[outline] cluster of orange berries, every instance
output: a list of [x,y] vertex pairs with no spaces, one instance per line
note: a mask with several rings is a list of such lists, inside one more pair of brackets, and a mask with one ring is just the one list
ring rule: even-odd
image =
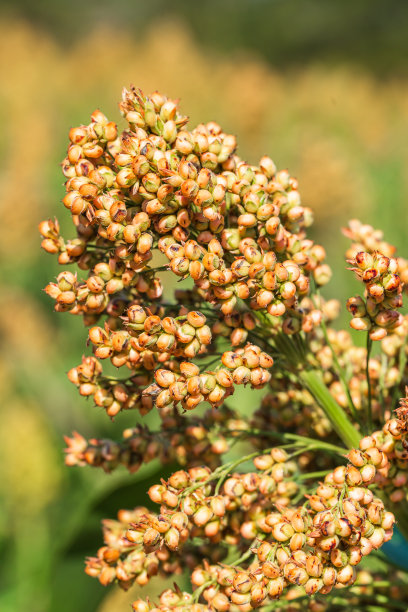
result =
[[148,384],[149,380],[148,373],[136,374],[127,381],[119,382],[115,379],[111,379],[102,375],[102,367],[99,361],[93,356],[83,357],[81,364],[71,369],[68,373],[69,380],[78,387],[80,394],[85,397],[92,397],[96,406],[104,408],[108,416],[112,418],[116,416],[121,410],[137,409],[142,415],[148,413],[153,407],[153,402],[147,397],[142,395],[140,386]]
[[[217,472],[212,473],[207,467],[192,468],[187,471],[181,470],[173,474],[167,482],[150,488],[148,494],[153,502],[161,504],[163,514],[176,509],[184,512],[198,529],[195,535],[203,535],[215,542],[221,541],[221,537],[226,537],[229,543],[239,544],[239,538],[251,539],[256,536],[262,524],[262,515],[270,504],[288,505],[290,501],[298,492],[298,487],[292,478],[297,469],[297,464],[291,460],[283,449],[276,447],[267,454],[258,456],[253,460],[258,472],[234,473],[226,479],[214,494],[213,480],[216,481]],[[242,513],[241,522],[235,521],[235,537],[231,532],[227,535],[223,532],[226,527],[228,532],[231,528],[225,520],[232,512],[237,520],[237,513]]]
[[[386,571],[370,572],[366,570],[358,570],[355,584],[348,589],[343,589],[336,594],[335,602],[312,598],[305,601],[302,586],[289,587],[279,602],[275,602],[265,608],[277,612],[296,612],[300,611],[319,612],[325,612],[329,610],[348,608],[358,610],[370,609],[370,606],[390,608],[396,601],[398,606],[394,609],[401,609],[408,596],[408,586],[403,572],[390,568]],[[132,607],[134,612],[194,612],[201,612],[205,610],[236,611],[240,610],[239,606],[231,606],[223,593],[217,592],[211,601],[204,604],[197,603],[195,597],[190,593],[182,591],[175,584],[174,589],[167,589],[160,596],[156,605],[149,598],[145,600],[139,599],[133,602]]]
[[[365,555],[378,548],[391,537],[394,520],[393,514],[385,511],[381,500],[376,499],[368,488],[375,474],[375,466],[365,457],[367,467],[357,468],[351,463],[346,467],[337,469],[326,477],[325,482],[319,485],[314,494],[309,497],[310,510],[306,511],[305,507],[284,509],[267,515],[264,529],[267,538],[253,551],[256,558],[246,570],[216,565],[203,575],[199,572],[192,574],[193,585],[197,587],[212,578],[217,586],[222,589],[230,604],[238,605],[241,611],[259,607],[268,600],[280,597],[286,587],[292,584],[303,586],[306,594],[327,593],[334,587],[342,588],[353,583],[355,579],[355,567]],[[231,609],[223,606],[222,611]],[[209,586],[209,594],[214,587]],[[206,599],[206,590],[203,595]]]
[[388,331],[392,331],[401,325],[404,317],[395,309],[402,307],[402,282],[397,273],[398,269],[397,259],[389,258],[376,251],[372,254],[363,251],[356,254],[354,260],[349,260],[358,278],[362,280],[365,285],[365,300],[360,296],[350,298],[347,302],[347,308],[353,316],[350,324],[353,329],[369,332],[371,340],[381,340],[386,336]]
[[[252,388],[259,389],[267,384],[271,376],[268,370],[273,364],[273,359],[255,345],[249,344],[243,348],[225,352],[220,359],[222,363],[216,371],[209,370],[202,373],[197,365],[186,361],[168,363],[171,369],[161,368],[154,370],[154,382],[149,385],[152,375],[152,368],[134,372],[129,381],[118,382],[102,375],[102,366],[95,357],[84,357],[80,365],[70,370],[68,377],[79,389],[80,394],[87,397],[92,396],[96,405],[104,408],[110,417],[116,416],[121,410],[138,409],[141,414],[146,414],[155,406],[167,415],[170,409],[181,403],[183,410],[191,410],[205,401],[218,408],[234,391],[234,385],[250,384]],[[119,336],[119,343],[124,339],[120,331],[111,335]],[[154,365],[154,355],[144,356]],[[141,364],[147,363],[145,358]],[[100,334],[99,329],[95,333]]]
[[161,318],[156,315],[148,316],[145,310],[140,306],[135,305],[128,308],[126,324],[132,336],[137,337],[138,345],[142,348],[147,348],[161,354],[171,353],[184,358],[193,358],[198,354],[205,352],[205,347],[211,343],[212,338],[211,329],[206,323],[206,318],[200,311],[188,311],[175,318],[169,316]]
[[400,400],[400,406],[396,411],[396,417],[387,420],[381,430],[376,431],[370,436],[366,438],[365,444],[369,444],[379,452],[383,453],[388,458],[388,469],[384,471],[378,471],[376,478],[376,484],[387,492],[387,496],[391,502],[395,504],[400,503],[408,499],[407,495],[408,473],[408,388],[406,397]]
[[[329,473],[303,506],[291,506],[291,500],[297,493],[297,485],[282,496],[278,486],[286,480],[294,485],[293,475],[297,467],[283,449],[274,448],[267,454],[257,456],[254,461],[257,472],[234,474],[222,482],[226,470],[213,472],[207,467],[199,467],[175,472],[168,481],[151,487],[148,492],[151,500],[161,505],[161,515],[146,513],[128,527],[124,540],[133,544],[126,557],[141,549],[148,554],[166,548],[175,553],[191,538],[198,537],[239,547],[244,540],[258,542],[258,546],[248,549],[252,560],[245,570],[241,565],[215,564],[195,568],[191,576],[194,588],[204,587],[202,596],[214,610],[231,610],[235,604],[243,611],[262,606],[268,599],[278,599],[289,585],[302,585],[307,595],[330,593],[332,588],[352,585],[356,577],[355,568],[364,557],[390,539],[395,519],[393,513],[385,511],[383,502],[375,497],[370,487],[377,475],[386,475],[389,465],[388,456],[373,445],[371,437],[361,439],[360,450],[354,449],[348,454],[349,463]],[[112,575],[117,558],[110,566]],[[222,486],[213,486],[221,480]],[[130,578],[126,576],[125,587]]]
[[186,359],[206,352],[206,348],[211,342],[212,335],[210,327],[206,323],[206,317],[197,311],[190,311],[175,318],[169,316],[162,317],[152,314],[148,315],[144,308],[135,304],[127,308],[127,317],[123,317],[127,329],[111,330],[107,324],[104,328],[95,326],[89,330],[89,339],[93,346],[95,356],[100,359],[105,359],[109,358],[115,367],[121,367],[125,365],[131,370],[153,370],[158,363],[165,363],[174,356]]
[[70,466],[76,465],[98,467],[109,473],[121,464],[131,472],[136,472],[143,464],[158,458],[162,464],[175,462],[179,464],[192,466],[205,464],[213,469],[219,466],[223,455],[228,452],[232,441],[245,432],[247,424],[239,415],[224,406],[219,411],[209,410],[201,417],[195,417],[187,419],[176,413],[163,416],[160,432],[154,432],[140,425],[123,431],[123,440],[119,442],[108,439],[86,439],[75,431],[71,437],[66,436],[65,440],[67,445],[65,463]]
[[234,385],[250,384],[252,388],[260,389],[267,384],[271,376],[268,370],[273,364],[273,359],[256,345],[249,344],[242,348],[225,352],[221,358],[222,365],[217,370],[200,373],[200,369],[197,365],[184,361],[179,364],[179,373],[164,368],[155,370],[155,382],[143,391],[144,396],[151,398],[158,408],[180,404],[186,410],[191,410],[206,400],[214,407],[218,407],[234,392]]
[[[256,240],[251,237],[240,238],[237,232],[237,247],[229,250],[237,251],[229,268],[223,251],[229,247],[215,238],[211,239],[203,256],[201,247],[195,240],[189,240],[183,245],[167,240],[165,246],[159,242],[159,247],[170,261],[170,269],[178,276],[190,275],[206,301],[219,304],[223,315],[234,312],[238,298],[245,300],[250,299],[249,304],[252,309],[266,309],[268,313],[274,316],[282,315],[294,306],[299,296],[307,294],[309,290],[309,278],[302,269],[302,264],[314,270],[314,276],[317,281],[324,285],[323,277],[328,273],[326,266],[319,265],[326,255],[321,247],[307,243],[304,251],[281,263],[272,249],[264,252]],[[228,238],[231,244],[235,234],[229,229]]]
[[[243,541],[252,542],[246,556],[249,560],[245,570],[242,562],[231,564],[215,562],[196,567],[192,573],[192,583],[206,602],[210,609],[224,611],[238,609],[244,612],[262,606],[269,600],[278,598],[293,585],[303,586],[305,594],[329,593],[333,587],[340,588],[353,584],[356,578],[356,567],[364,557],[390,539],[395,519],[393,513],[385,511],[383,502],[375,496],[369,487],[378,475],[386,474],[389,467],[388,456],[373,445],[371,437],[361,439],[360,449],[353,449],[348,455],[349,463],[329,473],[303,506],[291,506],[291,500],[297,493],[296,487],[285,500],[278,492],[279,485],[287,479],[292,483],[297,466],[283,449],[275,447],[267,454],[257,456],[254,461],[257,472],[234,474],[214,489],[214,484],[224,477],[225,470],[213,472],[204,466],[176,472],[167,481],[151,487],[149,493],[151,500],[161,505],[161,514],[157,516],[142,509],[137,511],[139,520],[129,523],[127,531],[121,525],[122,549],[115,559],[109,560],[109,547],[102,549],[111,573],[126,589],[135,576],[121,575],[121,569],[139,550],[148,555],[167,549],[174,554],[192,538],[198,537],[240,548]],[[92,558],[88,563],[88,569],[104,579],[103,564]]]
[[[377,251],[390,258],[394,256],[396,250],[394,246],[384,240],[383,232],[367,224],[362,224],[358,219],[352,219],[349,223],[347,228],[343,228],[344,235],[352,240],[352,244],[347,253],[347,259],[353,259],[360,251],[366,251],[371,254]],[[399,256],[395,258],[398,266],[398,274],[403,284],[403,288],[407,291],[408,287],[408,259]]]
[[[175,472],[168,481],[150,488],[149,495],[152,501],[161,504],[161,513],[157,515],[143,508],[137,508],[131,513],[124,511],[119,512],[119,522],[104,520],[104,534],[105,546],[99,550],[96,557],[89,558],[87,562],[87,573],[99,579],[103,584],[116,580],[124,588],[128,588],[130,583],[138,579],[139,565],[132,566],[133,559],[144,558],[140,551],[149,559],[152,554],[164,556],[166,550],[175,553],[181,550],[183,559],[194,553],[186,544],[194,538],[204,538],[211,542],[213,549],[206,551],[208,555],[214,554],[217,561],[217,544],[239,545],[243,538],[249,541],[261,530],[257,524],[274,504],[287,505],[299,490],[292,479],[297,464],[289,460],[285,451],[275,447],[270,454],[257,457],[254,462],[259,471],[245,474],[234,474],[225,480],[219,492],[215,494],[216,480],[212,477],[217,474],[206,467],[195,467]],[[170,557],[176,562],[182,563],[181,557]],[[199,562],[195,559],[191,567],[195,568]],[[133,573],[132,567],[138,568]],[[123,568],[128,568],[126,575]]]
[[160,595],[158,607],[149,601],[139,599],[132,604],[132,608],[134,612],[168,612],[166,611],[182,612],[188,610],[191,612],[203,612],[209,608],[202,604],[196,603],[192,594],[187,592],[183,592],[177,587],[174,589],[168,589]]
[[164,546],[160,549],[153,552],[145,552],[140,546],[137,550],[132,543],[125,537],[127,529],[130,523],[141,520],[150,513],[146,508],[140,507],[131,511],[127,510],[118,511],[118,520],[103,520],[103,533],[105,545],[98,550],[96,556],[87,559],[85,572],[92,577],[97,577],[101,584],[107,585],[117,580],[122,588],[126,590],[136,583],[141,586],[146,585],[152,577],[160,573],[165,575],[182,573],[182,566],[180,559],[171,554],[169,548]]
[[55,311],[60,312],[67,312],[82,315],[86,325],[94,325],[102,313],[108,315],[108,322],[110,327],[114,328],[118,326],[117,318],[121,316],[129,303],[142,295],[151,300],[158,300],[162,294],[162,289],[159,279],[155,278],[150,274],[139,274],[131,270],[127,270],[120,261],[112,259],[108,262],[100,262],[95,265],[91,274],[85,282],[79,282],[76,274],[66,271],[59,274],[56,283],[49,283],[44,290],[55,302]]
[[[225,134],[217,124],[200,125],[191,131],[184,129],[188,119],[180,114],[176,103],[157,93],[147,98],[133,89],[124,91],[120,108],[129,126],[120,136],[116,128],[99,110],[92,114],[90,124],[71,129],[68,154],[63,163],[63,171],[67,179],[64,203],[71,213],[79,237],[67,242],[60,236],[58,222],[46,221],[40,225],[44,250],[59,254],[60,264],[77,262],[80,268],[92,270],[91,277],[98,276],[96,298],[84,297],[86,283],[81,283],[78,299],[64,295],[51,287],[48,292],[57,300],[57,309],[99,314],[106,309],[109,296],[125,290],[127,294],[140,293],[143,286],[149,299],[157,299],[161,291],[160,281],[154,271],[145,276],[155,248],[164,253],[169,262],[168,268],[178,276],[191,278],[205,300],[218,306],[225,315],[235,312],[238,299],[248,300],[251,308],[263,309],[276,316],[296,310],[298,298],[309,293],[309,276],[322,285],[330,278],[323,248],[306,238],[304,229],[312,222],[311,210],[301,205],[296,181],[286,170],[278,172],[272,159],[263,157],[257,168],[244,162],[235,154],[236,138]],[[102,278],[97,266],[108,259],[112,278]]]

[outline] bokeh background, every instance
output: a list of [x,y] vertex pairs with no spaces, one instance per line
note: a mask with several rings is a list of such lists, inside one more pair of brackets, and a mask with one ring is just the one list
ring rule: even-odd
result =
[[99,520],[123,507],[146,503],[145,489],[164,472],[154,462],[132,477],[122,472],[107,477],[93,470],[68,469],[63,466],[62,435],[76,429],[86,435],[113,436],[133,419],[129,416],[112,426],[101,412],[80,398],[64,374],[81,360],[86,333],[78,319],[55,314],[42,289],[58,272],[54,259],[40,250],[37,225],[41,219],[57,215],[68,228],[66,211],[60,203],[64,190],[59,164],[64,155],[69,127],[88,121],[90,113],[99,106],[112,120],[120,119],[116,108],[122,86],[134,83],[148,93],[156,89],[179,99],[192,124],[213,119],[238,136],[240,155],[255,163],[263,153],[271,156],[281,169],[287,167],[299,180],[303,201],[315,210],[314,237],[325,245],[336,277],[325,293],[345,299],[353,289],[344,266],[343,253],[346,243],[339,230],[351,216],[383,228],[387,237],[407,256],[408,151],[408,3],[404,0],[210,0],[196,1],[136,0],[2,0],[0,7],[0,275],[0,344],[1,429],[0,434],[0,609],[4,612],[114,612],[125,609],[130,597],[113,589],[105,590],[97,582],[84,575],[82,558],[100,546]]

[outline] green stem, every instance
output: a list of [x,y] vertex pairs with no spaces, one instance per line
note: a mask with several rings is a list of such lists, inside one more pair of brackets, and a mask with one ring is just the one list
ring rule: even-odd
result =
[[[358,447],[359,441],[361,436],[351,422],[341,406],[336,402],[324,383],[319,371],[311,369],[298,370],[300,364],[306,364],[305,348],[300,338],[291,338],[282,333],[278,333],[274,338],[274,344],[278,351],[285,355],[292,367],[296,368],[295,372],[297,377],[306,387],[316,400],[332,423],[336,432],[348,448]],[[267,314],[265,324],[267,325],[269,321]]]
[[293,367],[297,367],[300,363],[304,363],[303,356],[299,351],[298,347],[294,343],[294,339],[288,336],[283,333],[278,333],[273,337],[273,342],[278,352],[284,355],[288,361]]
[[223,472],[217,483],[215,490],[215,495],[218,495],[220,489],[224,481],[227,477],[229,473],[241,464],[259,455],[259,452],[255,452],[241,458],[229,464],[225,464],[228,466],[228,470],[223,470]]
[[217,354],[217,356],[213,359],[209,360],[207,363],[201,364],[200,363],[201,369],[200,367],[201,371],[208,371],[209,368],[215,364],[215,363],[220,362],[221,356],[221,354]]
[[315,479],[323,477],[325,477],[332,470],[322,470],[324,471],[319,471],[306,473],[298,475],[296,478],[296,480],[300,481],[304,480]]
[[149,268],[142,273],[145,274],[149,274],[157,272],[165,271],[169,271],[169,269],[168,265],[162,265],[164,266]]
[[368,392],[367,405],[367,427],[368,433],[371,433],[373,428],[372,415],[372,408],[371,387],[371,383],[369,373],[369,361],[371,352],[372,344],[372,340],[367,332],[367,344],[366,367],[366,376]]
[[204,590],[210,586],[211,586],[216,583],[215,579],[211,579],[213,580],[209,580],[202,585],[200,587],[193,591],[193,597],[195,602],[198,602],[200,597]]
[[87,250],[92,249],[108,251],[111,251],[113,248],[114,247],[108,246],[97,245],[92,243],[87,243],[86,248]]
[[260,342],[266,346],[268,351],[269,349],[270,351],[270,346],[265,337],[262,337],[252,331],[248,332],[248,338],[251,340],[253,338],[257,341],[254,343],[260,343]]
[[385,375],[387,368],[387,357],[383,352],[381,355],[381,367],[379,381],[379,386],[381,403],[381,418],[385,423],[385,408],[386,410],[385,401]]
[[[231,471],[240,464],[250,460],[262,453],[257,451],[240,458],[240,459],[224,464],[215,469],[208,479],[204,480],[198,482],[193,484],[184,490],[182,496],[184,497],[188,495],[197,489],[208,484],[210,482],[214,480],[218,480],[217,485],[215,491],[215,495],[217,495],[219,490],[222,483]],[[260,452],[266,453],[272,449],[267,449]]]
[[237,559],[230,564],[229,567],[237,567],[241,563],[247,559],[252,555],[254,554],[254,552],[253,547],[261,541],[265,536],[259,536],[261,537],[255,539],[250,545],[246,552],[244,553]]
[[322,318],[321,326],[325,340],[330,349],[332,354],[333,360],[336,370],[345,392],[348,400],[349,409],[354,420],[359,422],[359,416],[353,401],[350,391],[343,369],[340,364],[337,356],[328,335],[327,329],[324,321]]
[[275,438],[287,443],[293,442],[294,445],[303,444],[301,445],[308,446],[313,445],[314,448],[333,452],[342,456],[346,454],[348,449],[320,440],[306,437],[290,433],[281,433],[268,430],[250,429],[244,431],[240,430],[228,430],[227,432],[223,432],[223,435],[228,436],[228,434],[233,434],[237,433],[243,436],[258,436]]
[[316,400],[332,423],[335,431],[348,448],[358,448],[359,442],[361,436],[350,421],[347,415],[339,404],[336,402],[324,383],[319,371],[310,369],[301,371],[298,376]]
[[[282,609],[282,602],[278,601],[276,601],[264,606],[262,606],[262,611],[265,612],[270,612],[277,609]],[[308,595],[301,595],[297,597],[293,597],[293,599],[291,599],[291,602],[296,602],[304,601],[308,600],[310,603],[310,596]]]

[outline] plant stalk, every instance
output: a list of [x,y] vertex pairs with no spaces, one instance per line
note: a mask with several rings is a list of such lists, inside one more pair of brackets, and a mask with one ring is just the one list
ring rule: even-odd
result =
[[332,423],[335,431],[348,448],[358,448],[361,435],[349,420],[349,418],[340,405],[336,402],[324,383],[322,378],[320,372],[316,370],[308,369],[300,372],[298,376],[316,400]]
[[353,401],[347,381],[344,374],[343,369],[340,364],[335,351],[330,341],[326,326],[324,321],[322,318],[321,327],[325,340],[331,351],[334,365],[335,367],[341,383],[346,394],[348,402],[350,412],[355,421],[359,422],[359,416],[356,408]]
[[368,433],[371,433],[373,428],[372,415],[372,406],[371,387],[371,383],[369,371],[369,362],[372,346],[372,340],[367,332],[367,344],[366,367],[366,376],[368,392],[367,403],[367,423]]

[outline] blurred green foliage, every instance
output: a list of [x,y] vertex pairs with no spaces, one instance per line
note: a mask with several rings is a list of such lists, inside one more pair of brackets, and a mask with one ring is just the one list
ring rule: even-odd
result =
[[[148,91],[157,89],[182,100],[182,107],[191,117],[191,123],[213,119],[238,136],[240,154],[254,163],[265,152],[298,177],[305,202],[316,210],[315,236],[326,248],[336,277],[325,293],[343,300],[357,288],[344,267],[343,253],[346,243],[339,230],[351,215],[382,228],[407,257],[406,240],[408,85],[406,74],[408,5],[405,1],[357,0],[209,0],[202,2],[151,0],[144,2],[95,0],[63,2],[48,0],[3,0],[0,9],[0,117],[1,257],[2,294],[0,298],[0,385],[2,391],[0,449],[0,551],[3,562],[0,580],[0,610],[7,612],[70,612],[115,611],[127,597],[112,591],[104,605],[105,589],[83,573],[83,556],[94,553],[101,542],[99,519],[114,515],[118,508],[147,504],[147,486],[172,469],[152,463],[131,477],[123,472],[108,476],[92,470],[67,470],[62,463],[63,434],[77,429],[84,435],[119,437],[121,430],[135,422],[135,415],[121,415],[112,426],[102,412],[79,397],[64,373],[79,362],[85,347],[86,332],[74,317],[57,315],[41,290],[57,273],[57,263],[40,250],[36,227],[40,219],[57,215],[68,235],[72,230],[60,201],[64,190],[59,164],[64,155],[68,127],[88,121],[90,111],[99,106],[114,120],[118,118],[116,107],[121,87],[132,82]],[[243,411],[251,406],[250,392],[246,390],[235,399]]]
[[408,5],[404,0],[207,0],[200,2],[185,0],[86,0],[71,0],[68,10],[63,0],[2,0],[2,8],[5,13],[20,16],[37,24],[41,28],[55,32],[67,43],[88,33],[90,24],[108,23],[137,37],[143,29],[154,25],[161,19],[183,16],[200,44],[217,49],[224,53],[243,48],[257,53],[277,68],[303,65],[307,61],[353,62],[385,76],[398,72],[405,73],[408,48],[407,32],[408,18]]

